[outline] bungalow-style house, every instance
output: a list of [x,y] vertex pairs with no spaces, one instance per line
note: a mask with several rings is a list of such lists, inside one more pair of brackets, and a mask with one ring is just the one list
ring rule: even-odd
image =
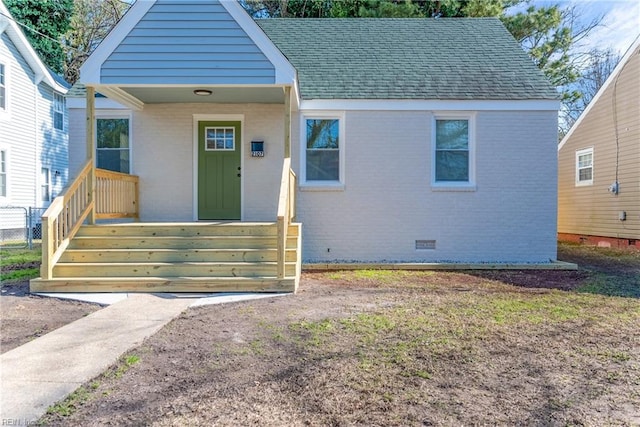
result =
[[47,68],[32,47],[4,4],[0,0],[0,209],[3,213],[0,222],[0,242],[9,239],[18,230],[25,228],[24,210],[10,211],[7,206],[24,208],[33,207],[47,207],[56,195],[62,191],[68,176],[68,149],[67,116],[64,97],[69,87],[67,83]]
[[[74,220],[67,224],[62,203],[48,214],[49,251],[43,255],[43,277],[32,282],[32,290],[178,290],[187,291],[250,290],[295,290],[301,263],[548,263],[556,259],[556,188],[557,94],[498,19],[252,19],[235,0],[159,0],[137,2],[81,68],[81,83],[87,87],[84,98],[70,100],[71,136],[70,164],[77,177],[72,186],[81,202],[68,195],[64,203],[74,203]],[[137,217],[139,223],[79,225],[117,216]]]
[[632,45],[582,114],[561,142],[558,149],[559,167],[558,196],[558,224],[559,240],[570,241],[609,247],[640,249],[640,35]]

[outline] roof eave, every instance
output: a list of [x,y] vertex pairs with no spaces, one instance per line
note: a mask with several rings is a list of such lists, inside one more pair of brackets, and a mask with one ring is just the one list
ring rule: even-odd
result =
[[589,103],[585,109],[571,127],[558,146],[558,151],[560,151],[577,128],[588,114],[610,85],[613,83],[633,54],[640,46],[640,35],[639,33],[635,40],[627,50],[621,59],[607,79],[597,92],[593,99]]
[[58,83],[53,77],[47,67],[33,48],[24,34],[2,1],[0,1],[0,10],[1,14],[6,16],[0,16],[0,34],[6,32],[15,45],[18,50],[34,73],[34,83],[37,84],[43,82],[59,93],[66,94],[68,88]]

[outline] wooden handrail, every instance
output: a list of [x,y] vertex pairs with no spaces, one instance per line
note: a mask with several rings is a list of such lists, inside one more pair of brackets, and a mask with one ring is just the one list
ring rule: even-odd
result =
[[[60,196],[56,197],[45,213],[42,218],[42,231],[43,235],[41,275],[42,279],[51,279],[53,275],[53,268],[70,242],[89,215],[95,211],[97,218],[138,218],[138,177],[102,169],[93,169],[91,160],[89,160],[75,179],[63,192]],[[90,174],[95,170],[95,179],[97,183],[96,193],[92,191],[93,178]],[[94,194],[97,200],[91,199]]]
[[139,177],[134,175],[101,169],[96,169],[96,218],[101,219],[124,218],[139,218],[139,205],[138,201],[139,183]]
[[278,278],[285,278],[285,272],[286,248],[287,242],[287,234],[290,223],[295,214],[295,181],[296,177],[291,168],[291,158],[285,158],[283,163],[282,176],[280,186],[277,213],[277,272]]
[[41,275],[43,279],[51,279],[53,274],[53,267],[60,257],[82,224],[94,207],[94,202],[91,198],[92,162],[88,161],[74,181],[66,188],[60,196],[56,197],[42,217],[42,229],[43,237]]

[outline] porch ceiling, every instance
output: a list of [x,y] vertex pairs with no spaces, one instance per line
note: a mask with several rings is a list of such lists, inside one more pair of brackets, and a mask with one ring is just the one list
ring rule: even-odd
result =
[[[192,86],[188,87],[121,87],[119,88],[146,104],[169,103],[257,103],[284,104],[284,92],[282,87],[223,87]],[[208,96],[199,96],[194,94],[194,89],[207,89],[212,91],[212,95]]]

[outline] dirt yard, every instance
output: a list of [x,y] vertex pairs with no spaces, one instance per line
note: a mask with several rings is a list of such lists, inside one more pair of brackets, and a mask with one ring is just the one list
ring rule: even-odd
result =
[[99,305],[67,300],[30,295],[28,280],[16,283],[2,284],[0,291],[0,353],[3,353],[45,334],[64,325],[87,315],[101,308]]
[[121,360],[118,364],[56,406],[40,421],[46,425],[151,425],[155,426],[210,425],[368,425],[611,425],[632,426],[640,424],[640,254],[625,254],[563,245],[560,258],[585,265],[580,271],[498,272],[401,272],[371,271],[304,274],[298,295],[190,309]]

